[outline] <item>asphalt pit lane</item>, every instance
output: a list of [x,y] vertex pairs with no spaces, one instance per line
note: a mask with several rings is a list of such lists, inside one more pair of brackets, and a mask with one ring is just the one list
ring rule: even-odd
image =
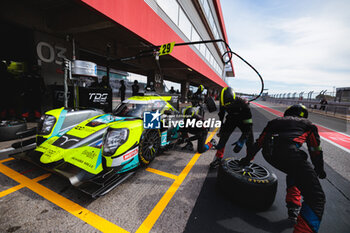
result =
[[43,214],[48,212],[48,210],[46,209],[42,211],[41,210],[40,214]]
[[21,226],[14,226],[9,228],[5,231],[8,232],[14,232],[21,228]]

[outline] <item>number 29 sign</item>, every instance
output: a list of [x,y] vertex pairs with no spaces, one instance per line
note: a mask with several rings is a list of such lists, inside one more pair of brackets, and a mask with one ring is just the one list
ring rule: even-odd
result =
[[164,55],[170,54],[172,51],[174,47],[175,43],[176,42],[172,42],[170,43],[164,44],[160,46],[159,55],[159,56]]

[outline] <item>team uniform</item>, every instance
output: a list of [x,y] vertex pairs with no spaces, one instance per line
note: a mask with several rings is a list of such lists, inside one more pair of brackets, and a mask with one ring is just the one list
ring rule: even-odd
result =
[[[264,157],[266,161],[276,168],[287,174],[286,180],[287,182],[287,191],[286,200],[288,211],[289,219],[296,221],[294,232],[318,232],[324,209],[325,201],[325,196],[319,181],[318,177],[322,179],[326,177],[323,161],[323,153],[320,144],[320,138],[316,126],[306,119],[308,114],[306,108],[301,105],[295,105],[286,110],[284,116],[273,120],[269,122],[254,145],[253,152],[241,160],[242,165],[247,164],[261,148]],[[303,142],[307,144],[312,163],[314,167],[307,160],[308,156],[306,152],[301,149]],[[301,205],[301,194],[304,200]]]
[[218,115],[222,123],[227,112],[226,120],[222,125],[219,132],[220,139],[218,145],[216,146],[217,152],[213,162],[210,165],[211,169],[217,167],[220,163],[222,159],[224,154],[225,146],[230,136],[237,126],[241,131],[242,133],[239,139],[235,144],[234,152],[238,153],[246,142],[247,152],[249,154],[253,145],[254,139],[252,131],[252,116],[248,102],[240,97],[236,97],[232,89],[228,87],[223,89],[221,93],[220,100],[220,109]]
[[[216,145],[216,142],[213,138],[209,143],[205,143],[208,133],[209,128],[202,127],[191,127],[181,128],[180,131],[184,142],[188,143],[182,148],[184,149],[193,150],[193,146],[192,141],[197,140],[198,145],[196,150],[200,153],[203,153],[211,148]],[[193,119],[196,121],[204,121],[204,114],[202,106],[201,108],[202,97],[202,93],[204,89],[204,85],[200,85],[196,93],[192,96],[191,101],[193,106],[186,107],[183,112],[185,119],[185,126],[187,121],[192,121]],[[193,136],[189,136],[190,133]]]
[[[193,150],[193,146],[192,141],[198,140],[197,141],[197,150],[199,153],[203,153],[210,149],[214,146],[216,146],[216,142],[214,138],[210,142],[206,143],[205,143],[208,133],[209,128],[201,127],[185,127],[180,129],[181,134],[184,142],[188,142],[187,143],[183,148],[184,149]],[[200,112],[199,107],[195,107],[189,106],[191,107],[188,107],[184,110],[185,122],[194,120],[197,121],[202,121],[204,120],[202,116],[199,112]],[[189,134],[193,134],[190,137]]]

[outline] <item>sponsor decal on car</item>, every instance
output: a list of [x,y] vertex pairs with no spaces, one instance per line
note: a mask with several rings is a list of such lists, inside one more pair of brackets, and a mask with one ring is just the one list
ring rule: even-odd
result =
[[123,156],[123,160],[128,160],[133,157],[137,155],[138,153],[138,148],[136,148],[128,152],[124,155]]
[[165,132],[162,132],[161,137],[161,146],[164,146],[170,143],[171,142],[167,142],[167,131],[163,131]]

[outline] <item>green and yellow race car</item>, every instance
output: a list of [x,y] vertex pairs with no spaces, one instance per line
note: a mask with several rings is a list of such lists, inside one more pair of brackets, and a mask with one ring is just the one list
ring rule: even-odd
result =
[[34,150],[11,155],[16,158],[27,160],[55,173],[59,174],[69,179],[70,183],[95,198],[104,195],[132,174],[139,166],[149,164],[161,150],[175,144],[179,139],[178,128],[174,127],[164,128],[162,124],[152,128],[146,129],[144,118],[146,113],[154,113],[155,118],[159,117],[160,122],[165,121],[168,115],[178,113],[172,104],[176,96],[134,96],[122,102],[112,114],[106,114],[98,110],[78,110],[61,108],[48,111],[43,115],[39,124],[36,139],[37,146]]

